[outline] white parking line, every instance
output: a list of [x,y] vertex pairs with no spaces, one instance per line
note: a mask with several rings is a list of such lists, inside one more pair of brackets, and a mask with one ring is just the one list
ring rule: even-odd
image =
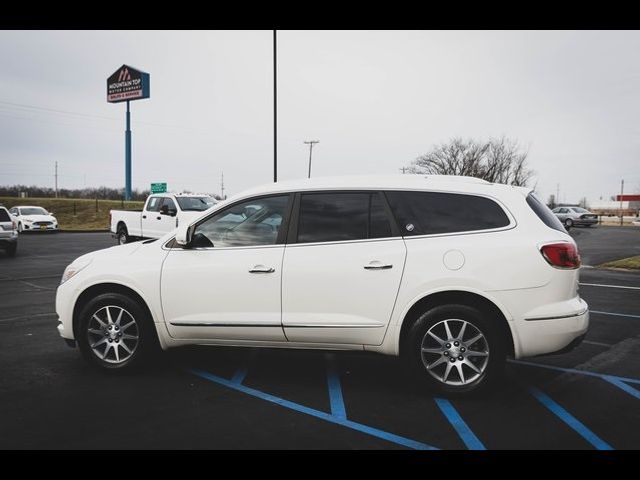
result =
[[640,287],[630,286],[613,285],[588,283],[579,282],[579,285],[584,286],[593,286],[597,287],[614,288],[625,289],[640,290]]

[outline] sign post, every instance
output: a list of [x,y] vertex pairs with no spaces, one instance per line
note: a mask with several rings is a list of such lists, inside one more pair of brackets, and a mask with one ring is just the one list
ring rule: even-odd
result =
[[123,65],[107,78],[107,101],[110,103],[117,103],[126,101],[126,119],[125,142],[125,200],[131,200],[131,136],[130,113],[130,101],[134,100],[150,98],[150,75],[127,65]]

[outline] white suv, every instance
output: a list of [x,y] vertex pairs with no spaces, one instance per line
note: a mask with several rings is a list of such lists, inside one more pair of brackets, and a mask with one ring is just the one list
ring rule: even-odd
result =
[[493,184],[475,178],[403,175],[378,177],[344,177],[275,183],[237,195],[160,239],[115,247],[84,255],[67,267],[57,292],[56,309],[59,316],[59,333],[73,346],[77,342],[86,360],[105,369],[127,369],[144,362],[159,345],[163,349],[191,344],[361,350],[401,356],[421,379],[442,392],[463,393],[482,387],[498,376],[506,356],[525,357],[571,349],[583,339],[588,327],[588,305],[578,296],[578,270],[580,261],[576,245],[552,212],[527,188]]

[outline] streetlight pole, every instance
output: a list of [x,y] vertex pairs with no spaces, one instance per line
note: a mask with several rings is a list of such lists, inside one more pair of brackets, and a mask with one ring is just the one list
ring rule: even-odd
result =
[[274,183],[277,182],[277,48],[276,50],[277,42],[276,31],[274,28],[273,33],[273,89],[274,111],[274,178]]
[[310,178],[311,174],[312,151],[314,145],[320,142],[318,141],[320,140],[311,140],[310,141],[306,141],[302,142],[309,145],[309,153],[308,174],[308,178]]

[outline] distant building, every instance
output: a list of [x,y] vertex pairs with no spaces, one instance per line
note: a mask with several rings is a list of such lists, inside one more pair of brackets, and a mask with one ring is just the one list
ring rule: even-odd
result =
[[611,200],[603,201],[604,200],[593,201],[589,203],[589,210],[594,213],[607,216],[619,216],[622,209],[622,216],[638,216],[640,209],[640,195],[617,195],[615,201]]

